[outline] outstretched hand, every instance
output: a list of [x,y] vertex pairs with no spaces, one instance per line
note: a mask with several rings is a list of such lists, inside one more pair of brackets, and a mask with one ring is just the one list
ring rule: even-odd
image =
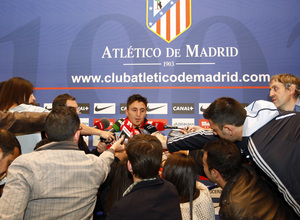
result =
[[111,147],[115,152],[119,152],[125,150],[125,145],[123,144],[122,143],[124,139],[124,137],[121,137],[119,140],[115,141]]
[[113,141],[114,139],[114,134],[112,132],[108,131],[101,131],[100,136],[101,138],[106,139],[107,144],[108,143]]
[[159,133],[153,133],[152,135],[158,138],[162,145],[163,149],[167,150],[167,137]]

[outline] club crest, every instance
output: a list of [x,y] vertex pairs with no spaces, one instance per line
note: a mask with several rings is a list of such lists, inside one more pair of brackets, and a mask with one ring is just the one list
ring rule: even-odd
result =
[[152,31],[169,43],[176,38],[185,31],[191,26],[191,0],[147,0],[147,27]]

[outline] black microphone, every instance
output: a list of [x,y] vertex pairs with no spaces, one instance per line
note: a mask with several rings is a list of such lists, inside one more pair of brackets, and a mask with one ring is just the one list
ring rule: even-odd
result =
[[177,126],[164,125],[164,127],[163,125],[164,129],[181,129]]
[[143,126],[142,132],[148,134],[152,134],[158,132],[159,133],[157,129],[154,125],[150,124],[147,124]]

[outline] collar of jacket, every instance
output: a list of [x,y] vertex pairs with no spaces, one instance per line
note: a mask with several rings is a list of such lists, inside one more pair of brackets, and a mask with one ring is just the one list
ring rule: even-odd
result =
[[154,185],[158,185],[163,184],[163,180],[159,178],[151,178],[147,179],[143,179],[132,184],[131,184],[123,194],[123,198],[124,197],[130,193],[136,190],[141,188],[150,187]]
[[53,142],[46,144],[41,147],[37,149],[36,150],[36,151],[49,150],[81,150],[78,148],[78,144],[72,141],[61,141],[57,142]]

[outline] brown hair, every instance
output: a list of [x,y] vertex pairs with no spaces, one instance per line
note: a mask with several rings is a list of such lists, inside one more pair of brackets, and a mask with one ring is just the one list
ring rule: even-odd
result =
[[148,103],[147,98],[144,97],[139,94],[134,94],[130,96],[127,100],[127,109],[129,109],[129,107],[132,103],[136,101],[141,102],[143,102],[145,105],[147,109],[147,105]]
[[58,95],[53,101],[52,104],[52,108],[55,108],[59,106],[66,106],[67,101],[70,100],[74,100],[75,102],[76,98],[67,93],[63,93],[65,94]]
[[74,135],[77,131],[79,129],[80,121],[78,116],[74,108],[70,107],[59,107],[52,109],[52,110],[49,114],[46,119],[45,126],[45,130],[48,137],[49,141],[70,141],[72,140]]
[[10,131],[4,129],[0,129],[0,147],[1,149],[3,154],[1,159],[7,156],[7,155],[14,154],[14,149],[16,146],[19,150],[20,154],[21,154],[21,147],[18,140],[16,138]]
[[25,103],[25,104],[29,104],[28,102],[30,97],[33,92],[33,87],[32,83],[27,80],[20,77],[14,77],[10,79],[3,85],[0,96],[0,109],[1,111],[6,110],[8,110],[15,104],[19,105]]
[[160,168],[162,157],[163,149],[160,141],[154,136],[149,135],[142,133],[137,135],[130,139],[126,145],[126,150],[128,157],[128,159],[132,165],[133,174],[142,179],[155,178],[158,174]]

